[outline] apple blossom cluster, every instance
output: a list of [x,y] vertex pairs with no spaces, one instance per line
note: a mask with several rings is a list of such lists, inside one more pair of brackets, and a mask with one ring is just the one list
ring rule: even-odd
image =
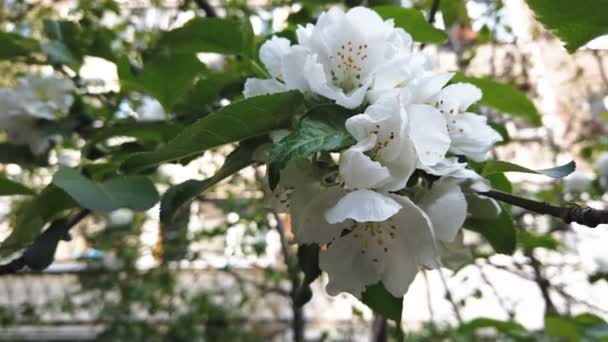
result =
[[[396,28],[392,20],[383,20],[375,11],[358,6],[347,12],[334,8],[322,14],[315,25],[309,24],[297,30],[297,44],[291,45],[288,39],[273,37],[262,45],[259,56],[272,78],[247,80],[244,91],[246,97],[298,89],[311,99],[328,99],[343,107],[360,112],[346,120],[345,128],[357,142],[340,153],[338,170],[329,178],[310,159],[291,161],[281,173],[281,181],[273,191],[273,202],[281,210],[290,212],[296,243],[321,245],[320,266],[329,276],[327,291],[333,295],[346,291],[360,298],[366,287],[381,282],[390,293],[398,297],[403,296],[420,268],[436,268],[441,266],[440,256],[462,245],[460,230],[468,214],[468,201],[488,201],[497,215],[501,209],[494,201],[476,194],[489,190],[488,182],[469,168],[462,157],[477,161],[485,160],[489,151],[502,137],[486,123],[486,117],[466,110],[483,96],[477,87],[464,83],[448,84],[453,73],[434,73],[432,60],[414,49],[412,37],[401,28]],[[422,173],[429,182],[417,181]]]
[[72,81],[53,77],[42,77],[31,75],[18,78],[14,88],[0,88],[0,128],[6,132],[8,142],[15,144],[27,144],[34,154],[40,154],[49,148],[49,138],[36,126],[40,120],[54,120],[68,112],[74,101],[73,94],[75,87]]

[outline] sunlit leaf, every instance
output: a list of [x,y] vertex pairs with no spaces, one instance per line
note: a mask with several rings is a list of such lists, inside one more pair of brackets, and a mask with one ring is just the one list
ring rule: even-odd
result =
[[410,33],[415,41],[427,43],[443,43],[447,38],[447,34],[443,31],[436,28],[427,21],[419,10],[411,8],[407,8],[399,6],[380,6],[372,8],[385,19],[394,19],[395,26],[401,28]]

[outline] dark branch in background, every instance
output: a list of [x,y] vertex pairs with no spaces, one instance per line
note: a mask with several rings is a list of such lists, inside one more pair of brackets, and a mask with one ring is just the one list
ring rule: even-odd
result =
[[372,333],[371,342],[384,342],[388,341],[388,329],[387,322],[386,318],[379,315],[375,314],[373,319],[372,328]]
[[[0,264],[0,275],[14,274],[20,271],[27,266],[26,260],[24,256],[31,247],[29,247],[18,257],[5,264]],[[66,220],[65,226],[61,227],[67,232],[68,231],[77,224],[83,219],[90,214],[90,210],[87,209],[83,209]]]
[[543,276],[541,268],[542,266],[541,262],[535,258],[532,252],[525,253],[530,260],[529,265],[532,267],[534,275],[534,280],[539,288],[541,292],[542,297],[545,303],[545,316],[549,314],[558,314],[556,307],[551,298],[550,293],[551,284],[548,279]]
[[297,292],[300,286],[300,281],[299,270],[293,255],[289,250],[289,244],[285,234],[285,228],[281,219],[275,210],[271,212],[276,222],[276,229],[280,236],[281,248],[285,263],[287,267],[287,271],[291,284],[290,296],[292,301],[292,305],[293,319],[292,318],[293,341],[298,342],[304,341],[304,331],[305,321],[302,308],[296,304]]
[[207,0],[195,0],[196,4],[204,11],[207,17],[216,17],[218,16],[213,6],[211,6]]
[[560,219],[567,223],[575,222],[589,227],[594,228],[601,224],[608,224],[608,210],[601,210],[588,207],[570,206],[557,206],[544,202],[535,201],[500,191],[494,190],[486,192],[478,192],[478,194],[488,197],[522,208],[526,209],[539,214],[549,215]]
[[[433,0],[430,10],[428,19],[428,23],[432,25],[433,24],[435,20],[435,16],[439,8],[440,2],[440,0]],[[426,45],[427,44],[423,43],[420,46],[420,50],[422,50]]]

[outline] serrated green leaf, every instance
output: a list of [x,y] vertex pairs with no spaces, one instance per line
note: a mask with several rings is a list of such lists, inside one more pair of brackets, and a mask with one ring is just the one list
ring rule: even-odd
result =
[[22,184],[2,176],[0,176],[0,196],[15,195],[30,195],[34,194],[34,191]]
[[272,190],[278,184],[280,172],[290,160],[304,159],[318,152],[325,151],[336,151],[349,146],[355,143],[354,139],[346,129],[344,124],[347,118],[344,108],[332,104],[332,106],[319,108],[303,118],[293,132],[274,145],[271,154],[269,166],[269,182]]
[[211,177],[204,180],[189,180],[171,187],[167,191],[161,198],[160,213],[160,219],[162,224],[167,225],[171,224],[175,215],[182,206],[187,203],[195,197],[228,177],[253,163],[252,156],[259,144],[256,142],[244,142],[231,153],[227,157],[221,168]]
[[400,324],[403,310],[403,298],[397,298],[388,292],[382,283],[377,283],[376,285],[368,286],[362,295],[362,302],[365,304],[375,312],[388,319],[394,320],[398,324]]
[[606,13],[608,13],[608,0],[581,0],[574,3],[570,0],[527,0],[527,3],[534,12],[538,20],[548,29],[554,32],[560,39],[566,43],[566,49],[571,53],[594,38],[608,33],[608,22],[606,19]]
[[465,76],[458,72],[451,80],[452,83],[463,82],[470,83],[480,88],[483,92],[483,96],[479,103],[484,106],[490,107],[500,112],[507,113],[515,117],[519,117],[533,125],[538,126],[542,124],[541,116],[533,103],[526,95],[510,85],[500,83],[489,78],[478,78]]
[[241,54],[247,57],[253,56],[253,42],[254,34],[249,20],[239,20],[219,18],[206,18],[198,17],[189,21],[183,26],[163,34],[156,45],[154,50],[161,52],[167,50],[172,54],[178,53],[183,54],[194,54],[200,52],[212,52],[226,54]]
[[579,329],[576,323],[572,320],[564,317],[552,316],[545,316],[545,330],[549,336],[558,337],[563,341],[577,342],[581,340],[579,334]]
[[53,177],[52,183],[66,192],[82,207],[92,210],[107,212],[113,211],[122,208],[128,208],[137,211],[143,211],[151,208],[158,200],[158,194],[154,185],[149,179],[143,176],[120,176],[112,178],[100,183],[92,181],[73,169],[65,167],[61,167]]
[[567,176],[576,170],[576,163],[573,161],[556,167],[538,170],[533,170],[510,162],[490,160],[492,161],[486,161],[482,171],[482,176],[486,177],[489,176],[500,173],[515,172],[539,174],[554,178],[562,178]]
[[441,43],[447,40],[447,34],[443,31],[436,28],[427,21],[419,10],[411,8],[407,8],[399,6],[379,6],[373,8],[383,19],[394,19],[395,26],[401,28],[410,33],[415,41],[426,43]]
[[0,257],[4,257],[30,244],[39,234],[42,230],[44,226],[58,214],[65,210],[75,207],[76,203],[62,190],[52,185],[47,186],[47,187],[22,208],[18,211],[14,227],[10,234],[0,245]]
[[510,321],[502,321],[489,318],[477,318],[462,325],[457,329],[460,331],[466,333],[471,333],[479,329],[483,328],[492,327],[501,332],[509,334],[514,332],[519,333],[528,331],[520,324],[516,322]]
[[466,228],[479,233],[486,238],[486,239],[497,253],[508,254],[513,254],[516,248],[516,229],[513,222],[510,211],[507,207],[501,206],[502,210],[499,216],[495,219],[486,219],[472,218],[467,220],[464,225]]
[[200,154],[210,148],[237,141],[262,135],[272,130],[285,127],[289,124],[289,120],[303,102],[303,95],[297,91],[291,91],[282,93],[253,97],[236,102],[221,109],[217,112],[204,117],[185,129],[166,145],[155,151],[136,154],[124,162],[121,167],[125,171],[132,172],[144,170],[164,162],[168,162]]
[[39,43],[36,40],[24,37],[15,33],[0,32],[0,59],[7,59],[15,57],[25,56],[29,56],[31,53],[38,52],[40,49]]
[[491,187],[494,189],[509,193],[513,192],[512,191],[512,185],[511,183],[505,175],[506,174],[500,173],[496,173],[485,177],[490,183]]

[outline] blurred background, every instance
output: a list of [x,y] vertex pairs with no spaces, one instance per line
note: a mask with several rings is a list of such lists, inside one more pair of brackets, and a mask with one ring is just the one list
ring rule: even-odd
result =
[[[312,284],[313,298],[301,308],[293,304],[294,289],[298,286],[288,217],[268,211],[264,198],[264,167],[249,167],[203,194],[179,212],[174,225],[160,225],[158,206],[142,214],[123,209],[104,215],[91,215],[73,229],[71,241],[61,241],[53,264],[43,272],[24,272],[0,277],[0,340],[225,341],[285,341],[300,335],[311,341],[367,341],[374,338],[374,317],[366,307],[347,294],[330,297],[324,292],[324,275]],[[469,76],[487,76],[516,88],[533,99],[543,124],[537,127],[529,117],[506,116],[484,107],[483,111],[507,139],[493,151],[495,156],[536,170],[576,160],[578,171],[561,182],[528,174],[510,174],[501,182],[515,193],[554,203],[585,203],[596,208],[605,208],[608,166],[597,161],[608,146],[608,36],[597,38],[572,55],[565,50],[563,44],[537,22],[525,1],[446,0],[433,18],[434,25],[448,33],[447,43],[423,46],[423,51],[435,57],[437,71],[459,71]],[[404,299],[403,326],[410,340],[520,340],[524,339],[606,340],[608,312],[608,226],[591,229],[512,208],[518,234],[503,238],[518,240],[514,255],[496,254],[480,233],[464,230],[467,253],[452,270],[444,270],[445,284],[437,271],[422,271]],[[248,18],[260,42],[269,34],[292,35],[297,25],[310,22],[328,6],[376,5],[395,2],[348,0],[344,2],[275,0],[152,0],[50,1],[0,0],[0,30],[40,38],[46,19],[79,22],[82,36],[107,39],[113,55],[136,55],[150,45],[162,31],[177,28],[196,16]],[[149,122],[175,119],[192,108],[179,108],[167,113],[156,99],[137,92],[122,92],[116,63],[107,58],[85,56],[78,68],[62,71],[24,61],[0,61],[0,86],[11,87],[17,77],[27,72],[45,75],[61,72],[78,81],[80,90],[87,95],[89,111],[106,121]],[[216,91],[201,93],[195,110],[208,113],[226,104],[239,95],[245,78],[236,59],[206,52],[197,56],[218,76],[205,81]],[[78,166],[84,153],[82,139],[61,140],[48,155],[48,166],[31,169],[12,163],[0,164],[1,172],[36,189],[48,184],[58,165]],[[212,177],[234,146],[223,146],[185,164],[165,164],[153,175],[159,192],[184,181]],[[0,238],[8,235],[14,225],[14,212],[28,200],[24,196],[0,197]],[[103,141],[103,149],[112,150],[132,143],[134,138],[115,136]],[[401,1],[402,6],[419,8],[428,17],[433,1]]]

